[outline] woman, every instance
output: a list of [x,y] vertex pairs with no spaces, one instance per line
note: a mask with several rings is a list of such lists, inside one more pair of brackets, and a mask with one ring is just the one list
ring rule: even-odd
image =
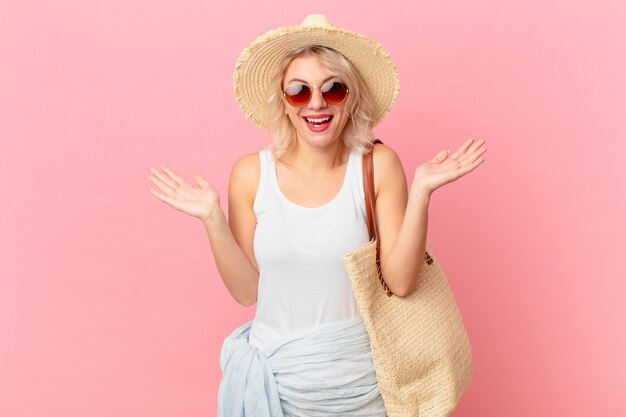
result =
[[[150,169],[157,190],[151,190],[156,197],[177,209],[203,220],[220,274],[233,298],[246,307],[258,302],[254,320],[239,327],[225,340],[220,360],[223,373],[218,400],[219,416],[314,416],[323,415],[386,416],[371,356],[369,339],[353,297],[343,262],[343,255],[369,242],[362,184],[361,158],[373,138],[371,129],[386,116],[395,103],[399,84],[395,64],[380,45],[362,35],[332,27],[323,15],[311,15],[299,26],[276,29],[257,39],[242,54],[235,69],[235,95],[247,117],[273,134],[274,140],[270,148],[244,156],[233,166],[229,189],[229,220],[227,224],[216,190],[199,174],[191,185],[169,168]],[[377,220],[380,239],[382,272],[390,291],[401,297],[414,289],[425,251],[428,207],[432,192],[474,170],[483,161],[484,141],[469,140],[451,155],[445,150],[417,168],[408,194],[405,174],[397,154],[388,146],[378,144],[373,155]]]

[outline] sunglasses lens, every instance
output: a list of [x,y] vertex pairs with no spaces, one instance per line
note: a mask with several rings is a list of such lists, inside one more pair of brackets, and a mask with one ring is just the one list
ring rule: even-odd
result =
[[335,82],[330,82],[324,85],[321,90],[324,100],[329,104],[333,105],[341,103],[346,97],[348,93],[348,89],[346,85],[340,82],[334,81]]
[[[288,87],[284,92],[284,97],[289,104],[295,107],[299,107],[307,104],[311,98],[311,88],[303,84],[296,84]],[[321,91],[323,98],[328,104],[335,105],[341,103],[346,97],[348,93],[348,89],[346,85],[340,82],[332,81],[325,84],[321,87]]]
[[290,85],[284,92],[284,95],[287,102],[292,106],[297,107],[305,105],[309,100],[311,96],[311,91],[309,87],[302,84]]

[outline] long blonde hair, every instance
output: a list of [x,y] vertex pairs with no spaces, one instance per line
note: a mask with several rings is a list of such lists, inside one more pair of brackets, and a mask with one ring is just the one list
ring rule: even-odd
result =
[[366,152],[367,143],[373,139],[372,126],[372,117],[374,109],[374,103],[369,90],[362,78],[350,61],[337,51],[327,47],[312,45],[295,49],[283,59],[273,77],[268,97],[265,118],[267,122],[267,127],[273,137],[270,149],[276,160],[295,143],[296,131],[288,116],[284,114],[283,90],[282,85],[284,75],[290,63],[297,57],[308,55],[316,56],[324,67],[338,76],[348,87],[350,92],[345,105],[348,116],[348,120],[341,134],[341,138],[348,149],[357,149],[362,152]]

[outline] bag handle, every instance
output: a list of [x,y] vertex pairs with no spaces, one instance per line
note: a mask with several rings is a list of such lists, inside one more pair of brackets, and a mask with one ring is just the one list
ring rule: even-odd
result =
[[377,143],[383,143],[380,139],[375,139],[371,144],[369,153],[363,155],[363,161],[362,165],[363,175],[363,183],[365,195],[365,201],[368,224],[368,229],[370,240],[375,237],[376,241],[376,262],[378,277],[384,290],[389,297],[393,294],[384,280],[382,274],[380,260],[380,241],[377,227],[375,219],[375,201],[374,178],[373,173],[374,169],[373,164],[373,154],[374,148]]
[[[363,183],[365,195],[366,212],[368,223],[368,229],[370,240],[373,238],[378,236],[378,231],[375,219],[375,199],[374,178],[373,173],[374,169],[373,164],[373,153],[375,144],[379,143],[383,144],[382,140],[376,139],[369,145],[370,152],[363,155],[363,162],[362,166],[363,174]],[[377,240],[377,250],[379,247],[379,243]]]
[[[370,144],[371,151],[367,154],[363,154],[363,161],[362,165],[363,175],[363,182],[365,194],[365,201],[369,235],[370,239],[376,238],[376,262],[379,279],[383,288],[389,297],[394,294],[388,287],[383,278],[380,262],[380,241],[377,227],[375,219],[375,197],[373,170],[373,154],[374,148],[377,143],[383,144],[382,140],[376,139]],[[430,266],[434,261],[426,249],[423,260]]]

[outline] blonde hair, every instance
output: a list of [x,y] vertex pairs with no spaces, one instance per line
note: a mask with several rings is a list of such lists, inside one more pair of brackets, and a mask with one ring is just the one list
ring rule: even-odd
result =
[[273,137],[270,149],[276,160],[295,143],[296,131],[288,116],[284,113],[283,88],[282,84],[284,75],[290,63],[297,57],[309,55],[316,56],[323,66],[337,75],[348,86],[349,92],[345,106],[348,116],[348,120],[341,134],[341,139],[348,150],[357,149],[361,152],[367,152],[367,144],[372,141],[373,137],[372,129],[374,108],[374,101],[366,84],[351,62],[340,53],[328,47],[313,45],[298,48],[289,53],[280,63],[272,79],[267,104],[265,118],[267,122],[267,127]]

